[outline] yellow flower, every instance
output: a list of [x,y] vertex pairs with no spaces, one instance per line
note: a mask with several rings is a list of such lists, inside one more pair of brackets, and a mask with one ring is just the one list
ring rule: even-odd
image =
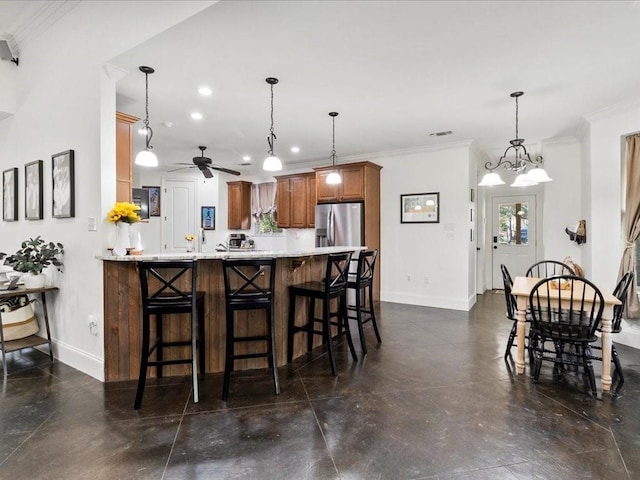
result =
[[116,202],[115,206],[110,211],[107,216],[107,222],[116,223],[121,221],[125,223],[135,223],[141,220],[137,212],[141,208],[134,204],[127,202]]
[[186,236],[185,234],[185,239],[190,242],[195,240],[195,236],[192,234],[187,234]]

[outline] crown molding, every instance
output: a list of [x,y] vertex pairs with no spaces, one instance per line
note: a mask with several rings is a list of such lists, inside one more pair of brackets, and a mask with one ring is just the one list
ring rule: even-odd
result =
[[[15,41],[19,47],[27,44],[46,31],[66,15],[80,3],[80,0],[51,0],[44,2],[37,2],[42,4],[37,7],[33,7],[26,11],[24,16],[15,21],[10,27],[15,31],[6,32],[14,37]],[[32,5],[38,5],[34,1]]]
[[587,122],[591,122],[606,119],[619,114],[628,112],[632,110],[640,108],[640,97],[636,97],[631,100],[612,105],[587,114],[584,117]]

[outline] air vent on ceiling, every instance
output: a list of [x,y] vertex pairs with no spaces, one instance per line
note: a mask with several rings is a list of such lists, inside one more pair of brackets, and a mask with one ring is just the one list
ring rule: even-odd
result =
[[430,136],[442,136],[451,135],[452,133],[452,131],[443,131],[439,132],[431,133]]

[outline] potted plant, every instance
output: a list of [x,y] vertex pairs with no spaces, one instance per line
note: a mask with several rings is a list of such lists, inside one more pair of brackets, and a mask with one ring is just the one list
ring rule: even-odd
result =
[[[39,236],[22,242],[21,247],[15,254],[6,256],[4,264],[11,267],[16,271],[26,274],[22,277],[26,288],[40,288],[44,286],[46,276],[42,273],[44,269],[50,265],[54,265],[61,272],[62,263],[59,258],[64,253],[64,249],[61,243],[46,242]],[[0,258],[4,257],[5,253],[0,253]]]

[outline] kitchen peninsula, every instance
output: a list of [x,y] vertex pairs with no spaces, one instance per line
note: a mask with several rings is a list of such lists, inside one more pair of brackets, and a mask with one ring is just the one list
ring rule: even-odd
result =
[[[224,367],[225,341],[225,318],[224,285],[222,269],[222,258],[277,257],[275,297],[275,333],[278,365],[284,365],[286,361],[287,318],[288,312],[288,286],[311,280],[319,280],[324,276],[328,254],[347,251],[358,251],[365,247],[326,247],[295,251],[248,251],[205,253],[152,254],[135,256],[117,256],[107,255],[96,257],[104,262],[104,350],[105,382],[136,379],[139,372],[141,333],[141,305],[139,279],[135,262],[146,260],[165,260],[198,259],[198,290],[205,291],[205,330],[206,372],[222,372]],[[252,316],[262,314],[261,312],[242,312],[237,321],[238,329],[245,329],[244,333],[254,333],[252,328],[262,328],[263,322],[251,322]],[[266,367],[265,359],[247,359],[242,363],[238,361],[237,369],[253,369]],[[188,375],[190,366],[171,365],[166,368],[166,375]],[[294,358],[306,353],[306,342],[296,342]],[[296,310],[297,314],[296,323],[302,324],[306,309],[299,306]],[[179,336],[179,332],[173,327],[165,327],[165,337]],[[174,322],[178,327],[186,328],[187,322]],[[317,337],[315,345],[319,345],[321,340]],[[154,369],[150,369],[150,374],[155,374]]]

